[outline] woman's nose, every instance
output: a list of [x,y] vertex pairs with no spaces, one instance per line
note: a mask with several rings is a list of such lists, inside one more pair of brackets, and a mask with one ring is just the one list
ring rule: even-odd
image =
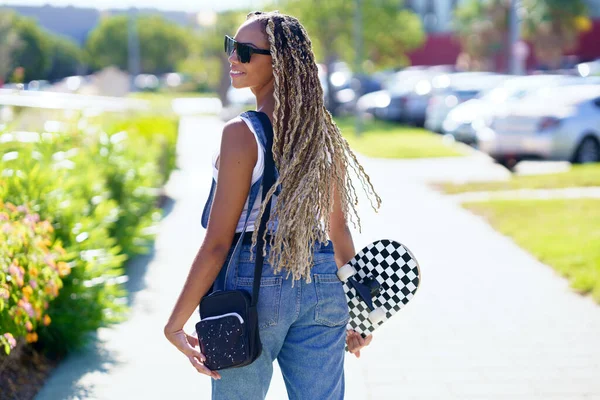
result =
[[237,53],[238,52],[234,49],[232,53],[229,55],[228,60],[231,64],[235,64],[239,63]]

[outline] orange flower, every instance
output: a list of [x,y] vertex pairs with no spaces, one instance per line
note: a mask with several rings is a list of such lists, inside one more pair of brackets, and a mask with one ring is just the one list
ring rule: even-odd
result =
[[58,271],[60,276],[63,277],[69,274],[70,272],[70,267],[64,262],[59,262],[57,265]]
[[44,325],[47,326],[51,323],[51,319],[48,314],[44,315],[43,322]]
[[33,293],[33,289],[29,286],[25,286],[22,290],[25,298],[28,300],[29,300],[29,298]]
[[28,332],[31,332],[33,329],[33,324],[29,321],[27,321],[25,325],[26,328]]
[[29,269],[29,273],[31,277],[37,277],[39,274],[38,270],[36,269],[38,268],[32,267]]
[[26,339],[27,343],[33,343],[38,341],[38,337],[37,333],[33,332],[34,333],[29,333],[26,335]]
[[590,18],[586,16],[577,16],[575,19],[575,23],[576,29],[580,32],[587,32],[591,30],[593,26],[593,24]]

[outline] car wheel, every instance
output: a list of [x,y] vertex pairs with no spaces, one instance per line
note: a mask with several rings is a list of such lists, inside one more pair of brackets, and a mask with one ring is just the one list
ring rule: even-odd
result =
[[600,162],[600,144],[597,139],[591,136],[586,136],[582,141],[577,148],[577,149],[573,158],[574,163],[582,164],[589,163]]
[[520,161],[515,158],[509,157],[511,158],[502,158],[498,157],[500,158],[494,158],[495,161],[507,169],[511,172],[515,171],[516,164]]

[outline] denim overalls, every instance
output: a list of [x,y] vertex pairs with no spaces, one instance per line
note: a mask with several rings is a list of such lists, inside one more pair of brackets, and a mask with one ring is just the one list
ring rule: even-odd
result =
[[[286,279],[286,270],[276,275],[268,261],[268,248],[263,268],[258,305],[260,335],[263,348],[261,356],[249,366],[220,371],[222,380],[212,380],[212,398],[219,400],[262,400],[266,396],[273,370],[273,360],[278,360],[290,399],[344,399],[344,371],[343,366],[345,354],[346,325],[349,319],[347,304],[342,285],[336,274],[337,270],[332,243],[315,245],[314,264],[311,271],[312,281],[309,285],[304,280],[296,281],[292,288],[292,278]],[[213,286],[213,290],[246,290],[252,294],[255,257],[251,257],[251,245],[243,244],[241,237],[237,243],[233,243],[225,262]],[[264,148],[266,139],[260,120],[250,111],[241,115],[249,119]],[[254,203],[262,189],[262,176],[249,190],[246,224]],[[202,224],[206,229],[216,186],[213,178],[211,190],[202,215]]]

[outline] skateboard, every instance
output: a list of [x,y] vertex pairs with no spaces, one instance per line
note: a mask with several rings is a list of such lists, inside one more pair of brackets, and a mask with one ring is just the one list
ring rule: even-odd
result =
[[355,331],[366,337],[404,307],[414,296],[419,286],[421,279],[419,266],[416,259],[407,247],[400,243],[386,239],[373,242],[360,251],[353,259],[339,269],[337,273],[338,277],[342,281],[348,304],[350,316],[347,328]]

